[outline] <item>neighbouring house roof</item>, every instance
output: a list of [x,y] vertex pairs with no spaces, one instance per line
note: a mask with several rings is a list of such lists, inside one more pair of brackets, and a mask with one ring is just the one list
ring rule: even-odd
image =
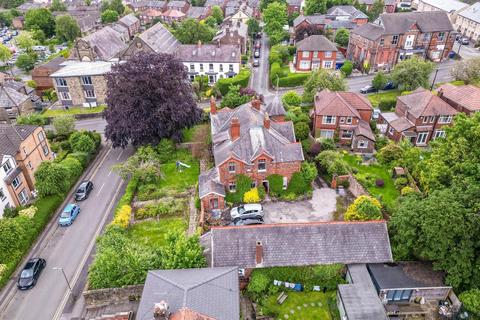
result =
[[173,314],[171,314],[169,320],[216,320],[216,319],[199,313],[199,312],[187,308],[183,308]]
[[127,15],[121,18],[117,21],[128,27],[132,26],[139,22],[139,19],[132,13],[131,13]]
[[28,100],[32,97],[28,95],[20,92],[15,88],[11,86],[5,83],[0,86],[0,108],[9,109],[13,107],[18,107],[23,103]]
[[[227,110],[223,109],[215,114],[211,115],[211,126],[213,150],[216,166],[233,157],[247,164],[251,164],[255,158],[263,153],[269,155],[274,163],[278,163],[300,161],[304,160],[301,144],[296,142],[293,124],[291,121],[281,122],[270,120],[270,128],[264,128],[264,119],[266,118],[267,108],[261,104],[260,110],[253,108],[249,102],[236,108]],[[231,122],[234,118],[238,119],[240,127],[240,135],[236,140],[232,141],[230,135]]]
[[343,20],[333,20],[331,21],[330,21],[326,24],[327,28],[334,29],[332,30],[337,30],[341,28],[352,30],[357,27],[357,24],[355,22]]
[[375,40],[379,39],[383,34],[384,36],[384,29],[380,26],[372,23],[369,23],[358,26],[358,27],[353,29],[351,33],[359,35],[370,40]]
[[300,15],[296,18],[295,18],[293,23],[294,25],[294,27],[296,27],[301,23],[304,21],[306,21],[310,24],[318,25],[325,24],[330,21],[329,20],[325,18],[327,17],[324,15],[310,15],[308,16]]
[[175,53],[176,57],[178,58],[183,62],[215,62],[236,63],[240,63],[241,54],[239,45],[232,45],[226,44],[222,45],[204,44],[196,45],[179,45]]
[[220,6],[220,7],[224,6],[224,5],[226,1],[227,0],[207,0],[204,5],[204,6],[208,7],[209,6],[211,7],[216,6]]
[[318,92],[315,96],[314,105],[314,111],[316,115],[350,116],[355,116],[361,118],[358,110],[373,110],[371,103],[361,94],[353,92],[333,92],[327,89]]
[[469,6],[469,4],[460,1],[454,0],[419,0],[422,2],[429,5],[437,8],[446,12],[451,13],[460,10]]
[[61,69],[51,74],[51,77],[71,77],[86,76],[103,75],[111,71],[112,62],[106,61],[80,62],[74,61],[66,61]]
[[110,27],[107,26],[81,39],[87,42],[97,55],[99,59],[104,60],[109,60],[116,57],[120,52],[124,50],[127,46],[121,37],[121,34]]
[[337,49],[335,45],[323,35],[312,35],[296,43],[296,46],[297,50],[306,51],[337,51]]
[[300,7],[302,3],[302,0],[287,0],[287,4],[290,6],[296,6]]
[[243,23],[238,23],[240,24],[234,24],[230,26],[228,25],[223,26],[222,29],[217,32],[212,41],[213,42],[217,40],[221,39],[226,36],[229,36],[229,32],[230,33],[237,31],[239,35],[245,39],[248,37],[248,27],[247,25]]
[[109,26],[111,27],[111,28],[120,34],[125,35],[125,34],[128,35],[128,28],[124,25],[119,23],[115,23]]
[[180,11],[176,9],[172,9],[170,8],[160,15],[169,18],[178,19],[182,18],[186,16],[186,14],[181,11]]
[[[284,266],[293,266],[340,263],[346,264],[355,263],[381,263],[393,261],[387,227],[385,221],[369,221],[367,222],[316,222],[246,226],[241,228],[235,227],[212,227],[210,231],[201,237],[201,242],[205,249],[208,264],[212,267],[225,266],[236,266],[243,268]],[[256,262],[256,247],[260,243],[264,252],[260,266]]]
[[[372,5],[374,4],[376,0],[359,0],[358,3],[361,4]],[[396,4],[396,0],[385,0],[384,2],[385,6],[390,5],[394,5]]]
[[206,13],[208,9],[207,7],[199,6],[200,7],[192,6],[188,9],[187,15],[190,19],[191,18],[197,19]]
[[162,11],[157,9],[151,8],[147,8],[149,9],[144,10],[141,15],[143,16],[150,17],[158,17],[162,15]]
[[132,2],[130,5],[134,8],[144,8],[142,7],[149,8],[164,8],[166,5],[166,1],[146,0],[140,0],[142,1]]
[[367,319],[384,320],[388,319],[383,305],[375,289],[365,264],[350,264],[348,267],[348,272],[352,283],[338,285],[338,289],[339,297],[344,307],[346,315],[349,320],[363,320]]
[[141,39],[157,53],[173,53],[180,43],[172,34],[169,30],[165,28],[161,22],[156,24],[139,35],[140,40]]
[[201,173],[199,176],[199,198],[202,198],[210,194],[215,194],[219,195],[223,197],[225,196],[225,189],[224,185],[219,182],[219,177],[217,168],[215,167],[211,169]]
[[375,135],[372,131],[369,123],[361,119],[360,118],[358,125],[355,129],[355,135],[358,136],[363,136],[371,140],[372,141],[376,141],[376,139]]
[[422,88],[420,88],[407,95],[399,96],[397,99],[402,102],[407,106],[408,112],[416,118],[423,116],[455,115],[459,112],[451,106],[446,102],[436,95],[431,93],[430,91]]
[[439,87],[438,92],[442,94],[446,98],[456,103],[462,107],[472,112],[480,111],[480,88],[470,85],[457,86],[450,84],[445,84]]
[[353,6],[349,5],[341,5],[337,6],[334,6],[329,9],[328,8],[327,15],[330,16],[350,16],[351,18],[360,19],[368,19],[368,16],[364,13]]
[[272,101],[268,104],[267,103],[266,112],[267,112],[269,116],[278,116],[285,115],[286,113],[285,109],[281,100],[277,93]]
[[79,26],[82,33],[87,32],[91,30],[96,26],[99,19],[99,14],[98,16],[94,15],[86,15],[84,16],[73,16],[73,17],[77,22]]
[[231,267],[209,268],[180,269],[174,270],[154,270],[148,272],[139,307],[137,312],[136,320],[149,320],[153,318],[154,304],[164,301],[168,304],[170,312],[174,314],[183,309],[187,308],[203,315],[217,319],[225,319],[234,320],[239,319],[240,315],[238,268],[231,265]]
[[477,23],[480,23],[480,2],[476,2],[476,3],[458,13],[458,15],[470,20],[471,20]]
[[[22,142],[30,136],[39,126],[25,125],[20,125],[0,124],[0,155],[9,155],[14,156],[20,150],[20,146]],[[1,101],[1,94],[0,99]]]
[[16,9],[22,12],[25,12],[32,9],[46,8],[49,5],[46,3],[30,2],[26,2],[20,5],[21,6],[16,7]]

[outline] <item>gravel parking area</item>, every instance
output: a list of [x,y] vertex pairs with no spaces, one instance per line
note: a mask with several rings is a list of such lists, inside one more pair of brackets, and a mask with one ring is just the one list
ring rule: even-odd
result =
[[336,209],[336,199],[337,195],[335,190],[330,188],[318,188],[314,189],[312,199],[307,201],[287,202],[267,202],[263,204],[265,215],[264,219],[265,223],[288,223],[299,222],[322,221],[329,221],[333,220],[333,213]]

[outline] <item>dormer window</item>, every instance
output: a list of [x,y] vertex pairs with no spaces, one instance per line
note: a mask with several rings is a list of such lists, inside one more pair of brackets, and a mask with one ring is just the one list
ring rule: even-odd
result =
[[258,162],[258,170],[259,172],[263,172],[266,171],[266,160],[264,159],[260,159]]
[[236,166],[235,162],[229,162],[228,167],[229,174],[230,173],[232,173],[236,172]]

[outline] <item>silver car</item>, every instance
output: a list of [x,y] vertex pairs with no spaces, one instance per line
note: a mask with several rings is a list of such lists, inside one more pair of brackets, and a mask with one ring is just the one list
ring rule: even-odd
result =
[[232,220],[241,219],[262,218],[263,218],[264,214],[262,205],[260,204],[246,204],[236,207],[232,208],[230,212]]

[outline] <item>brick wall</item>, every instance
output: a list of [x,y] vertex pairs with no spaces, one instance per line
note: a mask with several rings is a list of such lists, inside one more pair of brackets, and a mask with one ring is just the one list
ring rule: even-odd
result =
[[104,305],[119,304],[130,301],[139,300],[142,294],[143,289],[144,285],[132,285],[119,288],[112,288],[93,290],[89,290],[82,292],[85,300],[85,305],[87,309],[97,307]]

